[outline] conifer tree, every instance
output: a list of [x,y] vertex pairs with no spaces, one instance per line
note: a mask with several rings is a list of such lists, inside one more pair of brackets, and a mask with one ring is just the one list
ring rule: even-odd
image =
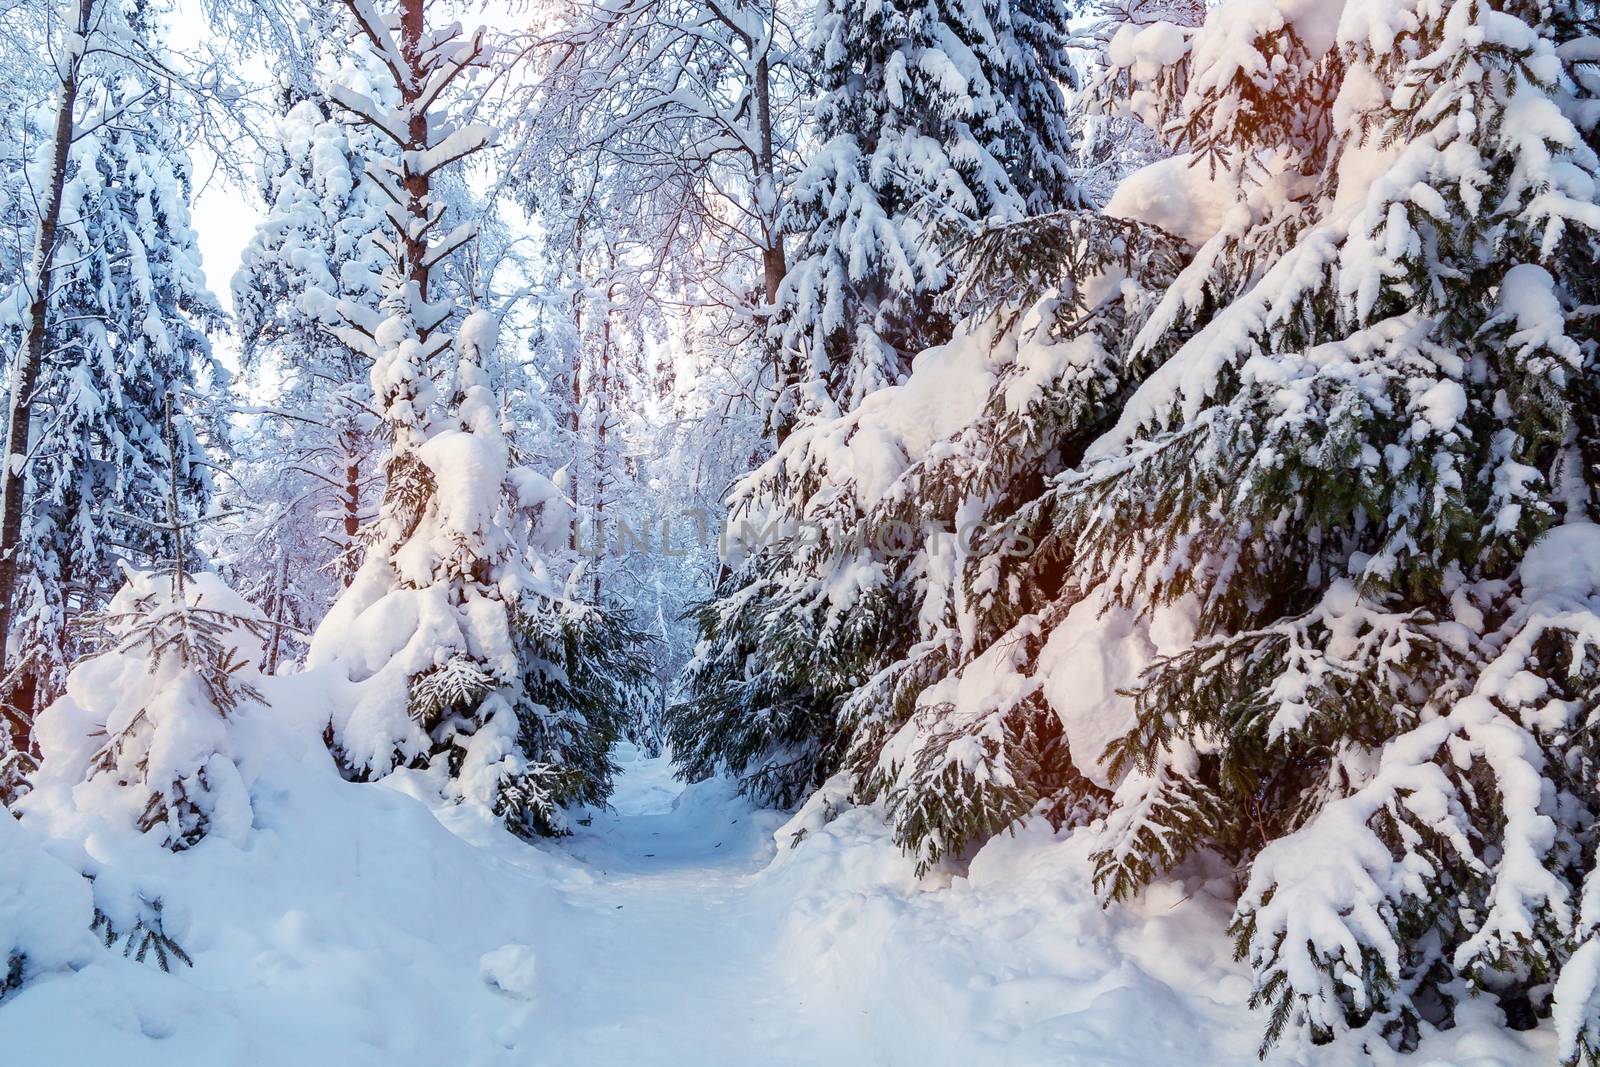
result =
[[[13,646],[27,653],[13,662],[5,698],[23,718],[59,693],[75,649],[67,621],[77,612],[99,610],[119,584],[118,557],[152,564],[164,556],[160,538],[115,516],[154,513],[176,487],[187,508],[203,511],[211,485],[200,435],[188,419],[180,424],[176,464],[168,463],[161,427],[161,407],[171,396],[187,407],[192,389],[227,389],[227,374],[213,359],[205,329],[221,324],[223,313],[205,285],[189,215],[190,181],[187,156],[178,137],[176,103],[141,79],[141,68],[109,54],[95,54],[80,73],[59,208],[59,223],[51,236],[49,288],[36,313],[43,316],[41,359],[29,403],[28,502],[17,551],[21,575],[11,610]],[[123,32],[158,54],[148,26],[136,18]]]
[[[264,507],[229,540],[227,551],[246,588],[260,589],[263,607],[274,619],[303,629],[312,626],[359,564],[361,527],[371,518],[376,467],[367,355],[336,337],[340,302],[377,314],[386,257],[381,246],[385,200],[363,176],[369,159],[395,153],[394,145],[363,124],[350,122],[328,99],[322,84],[339,80],[368,95],[380,92],[369,54],[339,37],[356,31],[331,19],[329,43],[323,42],[308,91],[285,85],[286,112],[279,121],[274,150],[261,167],[261,189],[268,210],[246,250],[232,284],[252,419],[243,431],[250,462],[235,473]],[[269,666],[285,655],[281,632],[269,644]]]
[[[951,315],[952,249],[987,227],[1019,223],[1029,211],[1064,212],[1054,223],[1081,241],[1079,188],[1070,180],[1068,126],[1059,82],[1073,77],[1063,48],[1067,9],[1058,3],[950,7],[844,3],[819,6],[812,48],[822,70],[816,152],[797,184],[793,219],[804,243],[783,290],[793,312],[784,322],[783,343],[795,357],[778,417],[779,454],[731,493],[728,525],[742,545],[716,596],[694,609],[701,640],[684,676],[683,698],[669,713],[668,734],[687,775],[701,776],[727,765],[752,795],[770,802],[793,804],[840,767],[854,730],[839,718],[840,703],[860,684],[903,656],[916,631],[917,599],[926,577],[899,524],[872,528],[863,521],[902,464],[916,461],[877,425],[889,404],[872,391],[901,380],[916,353],[947,336]],[[876,472],[833,469],[840,447],[865,454],[882,445]],[[927,521],[953,521],[953,513],[917,515],[910,527],[915,542]]]
[[[1597,675],[1591,420],[1583,411],[1592,388],[1596,157],[1588,130],[1587,7],[1455,3],[1345,4],[1339,19],[1293,5],[1222,5],[1198,31],[1167,22],[1127,22],[1109,32],[1100,91],[1155,126],[1182,155],[1132,178],[1113,203],[1144,216],[1160,201],[1152,182],[1214,185],[1233,201],[1178,273],[1115,328],[1115,356],[1062,394],[1087,420],[1042,425],[1042,470],[974,454],[979,478],[1000,477],[974,504],[1029,540],[1027,554],[975,553],[929,599],[956,608],[924,674],[915,671],[928,640],[844,703],[867,717],[855,748],[858,793],[886,796],[901,839],[927,863],[990,835],[1038,802],[1066,818],[1085,801],[1107,814],[1096,858],[1098,887],[1118,900],[1201,849],[1238,863],[1244,888],[1233,925],[1267,1016],[1266,1040],[1324,1041],[1350,1030],[1410,1048],[1425,1024],[1446,1024],[1463,989],[1494,997],[1513,1020],[1555,1010],[1572,1054],[1592,1054],[1594,980],[1580,902],[1593,851],[1589,753],[1580,723]],[[887,717],[888,741],[872,744],[872,719],[898,704],[910,714]],[[1011,409],[1031,392],[1015,382],[992,395]],[[958,433],[934,455],[964,454]],[[923,504],[920,481],[899,495]],[[1121,675],[1096,684],[1084,669]]]
[[[171,483],[159,519],[130,515],[120,517],[129,525],[142,527],[167,544],[162,565],[144,572],[125,566],[128,581],[105,609],[78,622],[90,635],[91,654],[69,674],[66,694],[41,713],[37,726],[43,758],[33,784],[40,804],[62,810],[90,811],[114,821],[119,819],[174,852],[190,848],[213,831],[238,844],[253,822],[248,790],[236,764],[228,722],[241,705],[262,699],[252,681],[269,626],[258,611],[225,587],[215,574],[193,571],[188,562],[196,529],[218,517],[195,515],[176,480]],[[180,464],[183,436],[167,401],[163,421],[168,463]]]
[[[49,140],[48,169],[43,175],[33,212],[19,211],[21,229],[32,236],[32,254],[11,279],[13,326],[24,342],[9,372],[5,454],[8,458],[4,471],[0,471],[0,660],[7,662],[7,688],[18,688],[10,667],[10,642],[18,582],[23,562],[20,550],[27,483],[27,466],[11,457],[26,456],[32,432],[32,399],[38,383],[45,350],[46,308],[53,277],[55,243],[74,132],[78,95],[83,82],[85,61],[97,10],[93,0],[80,0],[67,8],[62,24],[60,50],[51,65],[55,104]],[[34,702],[25,691],[21,699],[5,699],[7,751],[27,753]],[[17,152],[19,168],[26,176],[34,161],[25,145]]]
[[[1230,176],[1249,205],[1204,246],[1133,341],[1134,352],[1172,353],[1076,474],[1050,491],[1056,536],[1073,546],[1075,578],[1130,606],[1186,602],[1196,637],[1156,658],[1135,688],[1133,726],[1108,752],[1121,782],[1096,878],[1120,898],[1197,847],[1222,850],[1249,870],[1234,926],[1269,1014],[1268,1042],[1291,1030],[1319,1041],[1364,1026],[1407,1046],[1421,1022],[1447,1018],[1458,979],[1497,997],[1510,1014],[1549,1010],[1538,987],[1568,956],[1586,844],[1572,819],[1586,790],[1556,768],[1586,766],[1591,757],[1567,737],[1592,674],[1593,591],[1581,568],[1564,581],[1547,572],[1550,551],[1586,552],[1593,487],[1578,410],[1592,386],[1592,338],[1578,308],[1593,300],[1596,154],[1576,123],[1587,90],[1564,55],[1585,18],[1577,8],[1461,1],[1446,4],[1348,5],[1336,29],[1288,9],[1263,23],[1221,9],[1192,37],[1163,25],[1121,28],[1109,41],[1109,85],[1143,102],[1174,142]],[[1256,152],[1270,143],[1279,157],[1263,172]]]
[[[453,124],[448,117],[451,85],[488,58],[483,30],[464,37],[456,27],[430,32],[423,0],[402,0],[396,19],[383,19],[365,0],[347,3],[391,79],[392,105],[340,85],[332,89],[336,102],[399,147],[397,159],[370,161],[367,179],[392,202],[381,322],[347,301],[338,306],[348,325],[339,334],[373,357],[371,381],[387,446],[386,485],[363,565],[315,634],[308,664],[339,667],[356,687],[330,723],[329,739],[345,768],[356,777],[378,777],[402,766],[427,767],[447,799],[480,803],[522,834],[562,832],[569,806],[604,802],[614,769],[608,752],[646,668],[639,635],[621,619],[570,598],[551,556],[565,549],[571,507],[549,479],[515,464],[501,425],[501,406],[485,368],[497,342],[498,319],[482,308],[460,318],[458,305],[430,294],[431,275],[446,257],[472,240],[475,227],[466,221],[435,242],[430,235],[447,213],[431,182],[439,170],[487,146],[494,131],[479,123]],[[446,353],[454,357],[448,376],[440,365]]]
[[1070,148],[1060,85],[1074,79],[1064,46],[1068,10],[1062,0],[1016,5],[831,0],[817,5],[810,47],[820,82],[814,112],[816,146],[795,184],[790,222],[802,245],[780,293],[787,366],[775,418],[781,434],[805,411],[849,411],[871,390],[901,380],[914,354],[944,338],[950,326],[934,301],[950,280],[945,258],[950,231],[963,235],[976,226],[1077,205],[1081,199],[1070,175]]

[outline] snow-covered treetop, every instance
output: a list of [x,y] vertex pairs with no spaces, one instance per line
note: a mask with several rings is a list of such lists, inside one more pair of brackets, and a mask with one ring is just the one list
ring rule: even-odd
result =
[[785,408],[827,415],[834,404],[847,411],[875,388],[900,381],[917,351],[941,340],[947,323],[932,310],[932,299],[950,282],[949,246],[982,226],[1015,221],[1030,212],[1077,206],[1083,198],[1071,177],[1064,99],[1054,86],[1076,78],[1065,54],[1066,9],[1059,3],[993,6],[952,3],[864,3],[859,0],[828,0],[816,6],[810,48],[819,68],[820,93],[814,105],[816,145],[795,184],[791,223],[805,235],[799,257],[784,283],[783,300],[793,311],[784,320],[781,339],[794,356]]

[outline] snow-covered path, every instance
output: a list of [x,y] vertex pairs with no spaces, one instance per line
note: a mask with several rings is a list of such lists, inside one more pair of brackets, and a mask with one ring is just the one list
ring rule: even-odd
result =
[[[778,858],[773,837],[785,816],[751,809],[723,781],[683,787],[666,759],[646,759],[625,747],[613,808],[557,848],[575,862],[557,883],[565,921],[540,931],[541,994],[516,1047],[531,1050],[533,1063],[704,1067],[753,1063],[941,1067],[979,1063],[1040,1067],[1244,1067],[1256,1064],[1257,1018],[1243,1008],[1249,984],[1229,958],[1224,901],[1191,900],[1177,885],[1157,887],[1141,905],[1121,913],[1100,910],[1063,846],[1041,839],[1002,839],[974,872],[943,888],[911,878],[904,857],[883,838],[881,816],[858,810],[809,835],[807,846]],[[1492,1041],[1458,1032],[1440,1045],[1462,1038],[1473,1058],[1432,1060],[1433,1064],[1509,1067],[1528,1061],[1528,1049],[1495,1033]],[[1274,1063],[1326,1067],[1396,1062],[1386,1048],[1345,1047],[1297,1056],[1286,1047],[1271,1058]]]
[[746,810],[723,791],[685,793],[666,759],[642,759],[630,746],[618,753],[624,769],[610,811],[560,846],[583,864],[558,891],[570,906],[561,930],[546,930],[540,954],[542,970],[562,969],[561,995],[542,1004],[538,1062],[692,1064],[766,1062],[793,1063],[848,1062],[846,1050],[828,1053],[836,1040],[826,1025],[805,1025],[803,995],[788,987],[779,954],[782,922],[765,895],[748,891],[755,877],[772,858],[775,814]]

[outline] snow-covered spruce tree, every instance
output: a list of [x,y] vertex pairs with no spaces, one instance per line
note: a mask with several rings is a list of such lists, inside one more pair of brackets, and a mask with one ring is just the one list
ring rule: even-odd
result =
[[[1051,545],[1048,524],[1033,507],[1047,480],[1074,466],[1156,364],[1148,358],[1129,358],[1126,340],[1182,266],[1182,242],[1141,222],[1071,211],[989,230],[970,244],[951,304],[966,316],[951,343],[921,356],[906,387],[870,401],[843,454],[831,449],[826,460],[830,481],[857,482],[856,538],[878,546],[901,541],[897,579],[911,596],[909,635],[874,673],[857,680],[837,710],[851,741],[845,760],[855,800],[884,799],[897,841],[924,866],[966,853],[1037,808],[1059,821],[1087,814],[1103,794],[1093,768],[1074,766],[1069,727],[1056,712],[1056,693],[1032,667],[1061,653],[1051,637],[1075,602],[1055,600],[1062,572],[1058,564],[1025,578],[1016,572]],[[880,426],[897,448],[892,466],[873,459]],[[935,396],[963,396],[930,425],[924,411]],[[1097,679],[1080,671],[1075,693],[1093,692]]]
[[[1104,89],[1159,129],[1239,198],[1131,341],[1130,357],[1161,363],[1074,472],[1054,479],[1031,511],[1048,519],[1048,538],[1012,579],[1060,589],[1059,604],[1090,603],[1146,651],[1105,767],[1117,782],[1095,878],[1108,897],[1123,898],[1199,849],[1237,861],[1245,882],[1234,925],[1268,1019],[1266,1039],[1328,1040],[1346,1031],[1407,1047],[1425,1025],[1445,1025],[1466,990],[1495,997],[1515,1026],[1551,1009],[1551,981],[1568,1051],[1593,1050],[1593,967],[1565,967],[1588,918],[1579,906],[1593,851],[1597,609],[1592,324],[1584,309],[1597,299],[1592,8],[1579,4],[1351,0],[1344,4],[1224,3],[1198,32],[1167,24],[1120,27],[1108,40]],[[1067,733],[1083,709],[1064,693]],[[1067,669],[1042,655],[1038,674]],[[1184,174],[1163,163],[1161,182]]]
[[[52,115],[25,105],[7,112],[21,121],[21,134],[13,156],[21,181],[12,185],[36,190],[25,206],[9,195],[5,219],[17,235],[14,267],[6,278],[13,332],[21,340],[7,373],[8,396],[5,456],[26,456],[32,434],[32,404],[45,352],[46,306],[52,283],[53,255],[76,117],[90,35],[86,30],[95,14],[94,0],[80,0],[62,13],[59,49],[44,48],[53,56],[48,68],[54,104]],[[27,487],[27,464],[10,459],[0,473],[0,661],[10,662],[9,636],[16,611]],[[30,733],[35,701],[25,692],[22,699],[0,699],[4,710],[8,764],[30,759]],[[27,85],[29,64],[19,61],[26,48],[7,49],[19,72],[18,85]],[[28,135],[36,127],[48,128],[47,150],[30,149]],[[27,41],[28,31],[8,24],[7,41]],[[10,14],[24,16],[23,24],[31,29],[33,9],[19,4]],[[32,254],[24,260],[19,249],[31,242]],[[15,770],[7,772],[7,782],[15,783]],[[6,667],[7,679],[17,673]],[[3,688],[17,688],[14,679]],[[8,784],[8,798],[16,787]]]
[[[402,0],[397,18],[384,19],[364,0],[347,4],[392,79],[393,105],[339,85],[331,91],[338,104],[397,144],[399,159],[373,162],[366,177],[392,201],[382,320],[368,333],[360,309],[340,306],[350,324],[340,335],[373,357],[371,380],[389,450],[385,489],[362,566],[314,636],[308,664],[341,669],[354,685],[330,720],[329,741],[351,775],[376,778],[403,766],[426,767],[447,799],[479,802],[521,834],[561,832],[569,805],[602,803],[611,790],[609,750],[636,685],[649,672],[639,635],[621,619],[569,599],[552,558],[566,548],[571,510],[549,479],[512,464],[498,399],[483,368],[496,343],[496,317],[479,309],[445,330],[458,311],[453,301],[430,300],[430,275],[445,257],[472,239],[474,226],[465,222],[435,244],[429,235],[446,213],[431,184],[438,170],[488,145],[493,132],[482,124],[449,122],[448,91],[463,74],[487,62],[483,31],[427,30],[423,0]],[[447,352],[454,357],[448,384],[439,362]]]
[[[1593,1055],[1596,1037],[1593,861],[1593,758],[1586,715],[1597,697],[1593,394],[1594,206],[1590,9],[1456,3],[1222,6],[1198,34],[1172,24],[1124,28],[1109,39],[1106,87],[1191,153],[1135,177],[1111,205],[1116,212],[1166,220],[1174,196],[1196,205],[1220,187],[1225,206],[1204,211],[1194,257],[1151,309],[1125,318],[1121,353],[1070,384],[1085,420],[1046,431],[1059,453],[1009,473],[994,444],[968,453],[995,490],[968,498],[967,515],[1004,519],[1029,550],[977,552],[921,603],[923,624],[953,604],[948,644],[920,643],[841,705],[867,717],[854,731],[858,792],[886,795],[902,841],[932,860],[1007,824],[1030,792],[1057,807],[1115,785],[1098,863],[1102,890],[1119,898],[1200,848],[1237,860],[1246,876],[1235,929],[1258,974],[1270,1041],[1288,1032],[1321,1041],[1349,1028],[1407,1045],[1470,988],[1495,996],[1516,1026],[1552,1009],[1569,1052]],[[918,395],[944,377],[939,400],[989,392],[982,382],[952,386],[944,349],[925,354],[907,383],[837,424],[825,468],[875,476],[884,438],[937,470],[965,430],[900,427],[937,409]],[[911,714],[880,748],[872,743],[874,717],[898,706]],[[922,512],[924,485],[907,479],[883,498]],[[1027,374],[994,396],[1027,409]],[[837,458],[857,438],[861,463]]]
[[414,450],[413,479],[386,494],[366,561],[314,636],[308,664],[340,663],[355,685],[350,705],[336,711],[329,737],[345,766],[358,778],[382,776],[399,766],[428,767],[449,799],[476,801],[502,815],[510,828],[525,834],[562,832],[569,805],[602,803],[610,791],[610,748],[649,674],[641,636],[618,617],[570,598],[551,563],[566,556],[571,509],[549,480],[525,468],[513,468],[499,419],[499,404],[476,360],[493,345],[493,319],[479,311],[466,319],[457,335],[456,395]]
[[[694,609],[701,639],[685,675],[684,696],[670,713],[669,735],[688,775],[702,775],[724,763],[740,776],[747,791],[765,800],[792,804],[837,769],[849,742],[835,715],[839,699],[902,652],[915,627],[914,576],[884,559],[883,548],[859,537],[860,500],[825,474],[828,450],[853,433],[852,419],[876,432],[856,410],[875,389],[902,380],[917,352],[948,337],[951,319],[938,299],[952,279],[948,252],[977,228],[1018,221],[1031,210],[1071,209],[1083,201],[1069,174],[1069,135],[1059,83],[1073,77],[1063,46],[1067,8],[1059,3],[966,6],[838,2],[817,9],[811,46],[821,82],[814,153],[795,183],[790,220],[802,244],[780,294],[781,339],[787,360],[774,419],[778,437],[803,439],[734,491],[728,523],[752,540],[714,598]],[[804,432],[844,413],[844,422]]]
[[[1152,364],[1122,359],[1123,339],[1178,269],[1180,242],[1151,227],[1083,212],[1066,212],[988,230],[963,252],[966,269],[951,297],[965,319],[952,341],[921,355],[905,385],[881,390],[848,415],[803,425],[734,492],[733,541],[766,542],[733,575],[751,591],[745,600],[726,596],[703,621],[748,635],[749,646],[703,643],[691,671],[722,670],[738,681],[715,688],[691,672],[688,687],[703,700],[673,710],[673,750],[697,773],[726,761],[764,796],[798,799],[843,765],[858,799],[887,798],[899,841],[925,864],[965,850],[1081,779],[1067,769],[1062,734],[1038,685],[1019,676],[1042,642],[1039,589],[1007,575],[1046,535],[1039,518],[1020,515],[1038,496],[1047,477],[1074,464]],[[972,670],[984,682],[962,683],[958,674],[1003,636],[1006,646]],[[729,701],[721,708],[703,702],[705,693]]]
[[[194,389],[227,389],[226,373],[214,362],[204,330],[221,322],[224,314],[205,285],[188,205],[191,193],[188,160],[175,126],[174,101],[147,83],[135,65],[97,54],[85,60],[52,249],[50,287],[41,307],[44,318],[41,360],[32,397],[26,510],[18,552],[21,571],[12,612],[12,646],[28,653],[15,659],[5,700],[26,715],[59,694],[75,648],[67,621],[78,612],[102,609],[121,581],[117,558],[152,564],[166,554],[160,536],[116,516],[157,514],[175,486],[196,515],[205,508],[210,488],[201,441],[186,419],[179,428],[176,468],[168,462],[161,427],[162,404],[175,395],[183,406]],[[13,316],[7,331],[14,348],[26,330],[26,320]],[[125,34],[146,33],[137,22]]]
[[949,324],[934,302],[951,278],[945,257],[948,233],[1078,204],[1081,196],[1069,177],[1071,148],[1060,86],[1074,77],[1064,46],[1068,8],[1062,0],[968,5],[902,0],[886,4],[831,0],[817,5],[810,46],[821,93],[813,108],[815,146],[794,185],[789,224],[801,246],[780,293],[781,335],[787,361],[775,418],[781,432],[805,411],[849,411],[871,390],[901,380],[916,353],[948,336]]
[[[878,772],[877,753],[915,708],[915,696],[962,658],[962,645],[977,651],[1026,609],[1026,591],[994,580],[1004,553],[1020,550],[1027,532],[1008,528],[1012,510],[1037,497],[1044,476],[1069,464],[1114,412],[1127,380],[1115,357],[1125,318],[1150,304],[1149,293],[1176,272],[1176,241],[1150,228],[1071,211],[989,230],[962,255],[969,264],[953,305],[970,317],[950,343],[924,353],[904,386],[879,390],[848,415],[803,423],[766,463],[734,488],[729,537],[741,557],[719,599],[700,608],[702,640],[669,725],[675,752],[691,774],[705,774],[726,762],[759,798],[796,801],[849,760],[862,793],[878,793],[898,771],[893,760]],[[928,829],[907,823],[902,842],[919,849],[931,842]],[[961,848],[946,834],[924,859]],[[962,590],[966,579],[987,589]],[[985,836],[971,828],[962,840]]]
[[[227,719],[244,703],[262,699],[253,684],[269,625],[257,610],[226,587],[214,573],[193,572],[186,563],[195,529],[211,517],[195,517],[175,483],[162,503],[163,518],[122,517],[166,542],[166,561],[143,572],[123,564],[128,579],[103,613],[85,616],[78,625],[89,632],[90,655],[69,673],[65,694],[41,713],[35,728],[43,758],[22,812],[36,809],[55,818],[72,811],[134,828],[172,851],[187,849],[212,832],[238,844],[252,825],[250,795],[235,760]],[[181,435],[169,401],[163,408],[164,437],[169,465],[180,463]],[[171,943],[158,933],[162,953]]]
[[[365,308],[370,321],[377,317],[386,256],[380,244],[387,202],[363,176],[369,158],[396,153],[392,142],[338,113],[314,84],[311,94],[295,100],[292,87],[284,90],[289,104],[277,127],[275,150],[259,169],[267,213],[245,251],[232,284],[252,419],[244,431],[250,462],[236,473],[263,507],[226,545],[229,566],[246,592],[256,592],[270,617],[306,630],[316,622],[360,562],[360,530],[371,517],[373,484],[377,479],[368,359],[333,333],[344,321],[338,305]],[[317,85],[332,79],[370,96],[380,93],[364,50],[341,40],[338,52],[328,48],[313,74]],[[280,660],[285,652],[275,634],[268,661]]]
[[85,618],[91,649],[69,675],[65,694],[40,713],[35,730],[43,756],[29,795],[19,804],[26,817],[31,805],[59,803],[70,796],[70,807],[143,832],[162,846],[180,852],[212,833],[238,844],[251,825],[250,796],[236,764],[227,721],[242,703],[261,699],[252,682],[269,626],[258,610],[228,589],[215,574],[167,569],[140,572],[129,567],[126,583],[103,612]]
[[[1098,811],[1109,782],[1094,758],[1106,740],[1061,719],[1057,701],[1114,697],[1118,681],[1077,654],[1081,631],[1093,625],[1095,610],[1060,594],[1065,562],[1053,556],[1048,519],[1035,505],[1048,480],[1079,463],[1088,445],[1115,420],[1128,396],[1160,363],[1161,353],[1130,354],[1129,341],[1184,263],[1184,241],[1146,222],[1170,226],[1191,238],[1216,206],[1202,197],[1178,198],[1153,220],[1136,221],[1115,201],[1101,213],[1067,210],[983,229],[953,257],[960,270],[943,303],[960,322],[947,346],[921,357],[903,391],[890,390],[816,435],[831,442],[806,461],[825,484],[848,487],[847,544],[898,547],[884,587],[901,590],[900,638],[868,673],[846,679],[835,716],[848,740],[843,760],[854,800],[884,800],[898,843],[916,857],[919,869],[964,854],[1036,809],[1061,823]],[[1126,4],[1144,20],[1161,11],[1196,21],[1192,3],[1173,2]],[[1072,657],[1075,685],[1057,690],[1039,666]],[[1019,574],[1041,549],[1050,563]],[[929,422],[925,409],[939,396],[939,419]],[[1075,130],[1095,117],[1074,114]]]

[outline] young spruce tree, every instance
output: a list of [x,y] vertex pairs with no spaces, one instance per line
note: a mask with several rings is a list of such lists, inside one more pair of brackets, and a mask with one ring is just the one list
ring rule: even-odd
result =
[[431,183],[440,170],[489,145],[494,132],[478,123],[454,124],[448,116],[452,85],[488,60],[484,31],[427,30],[424,0],[401,0],[396,18],[383,19],[365,0],[349,0],[348,7],[392,80],[392,104],[340,85],[331,94],[339,105],[397,145],[397,156],[370,161],[366,179],[392,203],[381,320],[375,323],[359,305],[339,304],[347,324],[339,335],[372,358],[371,383],[387,446],[386,485],[363,564],[314,636],[308,665],[339,669],[354,683],[349,700],[331,718],[328,740],[352,776],[376,778],[405,765],[429,770],[447,799],[483,804],[521,834],[562,832],[569,806],[602,803],[610,793],[610,748],[649,668],[640,637],[624,620],[569,598],[557,567],[569,533],[570,506],[547,478],[516,465],[501,425],[501,405],[485,369],[499,330],[494,316],[429,292],[436,266],[474,238],[475,226],[465,222],[436,241],[431,234],[447,214]]
[[[215,574],[190,568],[191,544],[197,528],[215,517],[193,514],[175,480],[155,516],[119,515],[121,522],[142,528],[165,543],[164,559],[150,571],[123,566],[128,580],[103,612],[81,619],[91,653],[71,670],[64,695],[39,715],[37,730],[43,757],[22,812],[36,802],[42,812],[76,811],[131,826],[165,848],[181,852],[214,832],[238,845],[253,824],[249,791],[236,763],[228,721],[241,705],[262,699],[252,682],[269,627],[258,611],[226,587]],[[168,464],[182,464],[182,428],[169,400],[162,419]]]
[[[374,325],[380,309],[382,273],[388,259],[382,247],[387,199],[363,176],[369,161],[398,151],[391,141],[336,109],[320,86],[335,80],[369,96],[382,93],[381,66],[348,36],[356,32],[347,17],[326,19],[329,34],[303,88],[292,80],[282,87],[286,108],[276,127],[274,150],[259,170],[267,213],[246,249],[232,285],[252,416],[244,429],[252,462],[236,472],[252,499],[268,502],[225,545],[231,569],[272,618],[303,630],[313,626],[361,561],[361,530],[372,517],[378,472],[368,357],[334,332],[345,323],[340,307]],[[280,631],[269,645],[269,669],[292,651]]]

